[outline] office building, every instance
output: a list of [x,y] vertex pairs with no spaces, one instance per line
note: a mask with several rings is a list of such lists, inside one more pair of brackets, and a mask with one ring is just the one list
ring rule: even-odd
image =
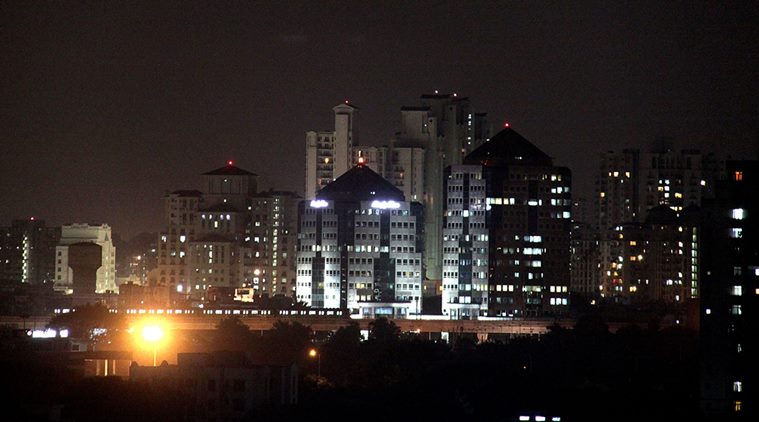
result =
[[406,201],[403,192],[366,166],[359,164],[319,191],[313,199],[302,201],[299,208],[297,268],[297,300],[316,308],[335,308],[348,309],[365,317],[404,317],[421,312],[422,270],[422,206],[418,203]]
[[445,220],[443,243],[443,313],[453,319],[476,318],[480,316],[540,316],[566,313],[569,304],[571,203],[571,174],[567,168],[554,166],[551,158],[511,128],[507,127],[464,158],[463,165],[450,166],[446,172]]
[[[433,280],[440,280],[442,275],[443,212],[445,205],[443,201],[444,168],[462,163],[462,158],[484,143],[489,139],[490,130],[485,113],[473,113],[468,97],[460,97],[456,94],[423,94],[420,99],[420,105],[401,107],[401,129],[394,142],[393,149],[399,151],[397,168],[410,180],[403,185],[411,185],[412,189],[404,189],[408,199],[420,200],[425,208],[425,268],[426,278]],[[423,154],[423,160],[417,159]],[[422,164],[416,166],[410,163]]]

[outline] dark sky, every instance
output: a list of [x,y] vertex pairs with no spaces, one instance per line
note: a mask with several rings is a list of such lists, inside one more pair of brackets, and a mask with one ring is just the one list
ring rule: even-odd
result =
[[162,195],[169,190],[199,187],[200,174],[233,159],[237,165],[259,174],[262,187],[303,191],[304,131],[332,129],[332,107],[346,98],[359,107],[362,143],[383,144],[398,130],[401,105],[416,104],[420,94],[437,90],[468,96],[476,110],[486,112],[497,126],[506,119],[512,127],[574,172],[576,193],[589,194],[599,151],[646,145],[659,136],[672,136],[683,145],[742,155],[755,154],[759,121],[759,3],[636,2],[347,2],[120,2],[26,1],[0,2],[0,225],[10,224],[10,219],[35,215],[55,225],[68,222],[106,222],[125,236],[162,229]]

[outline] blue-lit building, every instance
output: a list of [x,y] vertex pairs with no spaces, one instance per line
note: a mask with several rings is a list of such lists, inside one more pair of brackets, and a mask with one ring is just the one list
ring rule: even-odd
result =
[[386,316],[401,318],[421,312],[423,241],[423,209],[420,203],[406,201],[402,192],[368,167],[360,163],[319,191],[313,199],[301,202],[299,208],[296,298],[314,308],[335,308],[348,309],[365,317]]

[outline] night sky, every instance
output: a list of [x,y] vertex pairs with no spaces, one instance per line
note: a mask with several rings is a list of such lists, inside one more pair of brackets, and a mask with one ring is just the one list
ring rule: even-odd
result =
[[386,144],[400,126],[400,106],[417,104],[419,95],[437,90],[469,97],[476,112],[487,112],[497,129],[505,121],[575,174],[575,194],[589,196],[599,151],[631,146],[644,147],[659,136],[673,136],[680,146],[728,152],[737,157],[756,154],[759,116],[759,2],[722,5],[690,2],[401,2],[144,2],[2,1],[0,11],[0,225],[10,224],[11,219],[36,216],[54,224],[73,222],[105,222],[126,237],[163,228],[162,197],[166,191],[199,188],[200,174],[234,160],[236,165],[259,174],[262,187],[303,191],[305,131],[333,129],[332,107],[347,99],[360,108],[361,142],[367,144]]

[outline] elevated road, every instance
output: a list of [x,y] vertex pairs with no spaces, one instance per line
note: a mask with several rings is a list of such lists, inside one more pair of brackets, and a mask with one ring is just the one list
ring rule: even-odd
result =
[[[433,333],[466,333],[477,334],[480,339],[486,339],[488,335],[498,334],[515,335],[544,335],[550,326],[557,324],[564,328],[573,328],[575,321],[570,319],[556,320],[557,319],[466,320],[417,319],[394,319],[393,322],[404,332]],[[353,322],[357,323],[362,330],[368,330],[372,319],[352,319],[345,317],[311,316],[237,316],[241,321],[253,331],[269,331],[277,321],[296,321],[309,327],[316,332],[325,332],[334,331]],[[226,315],[185,315],[153,314],[135,315],[129,314],[124,316],[130,321],[136,323],[146,318],[160,320],[170,330],[214,330],[218,324]],[[23,318],[12,316],[0,316],[0,324],[20,328],[43,329],[49,322],[51,318],[42,316]],[[609,330],[613,332],[629,323],[609,323]]]

